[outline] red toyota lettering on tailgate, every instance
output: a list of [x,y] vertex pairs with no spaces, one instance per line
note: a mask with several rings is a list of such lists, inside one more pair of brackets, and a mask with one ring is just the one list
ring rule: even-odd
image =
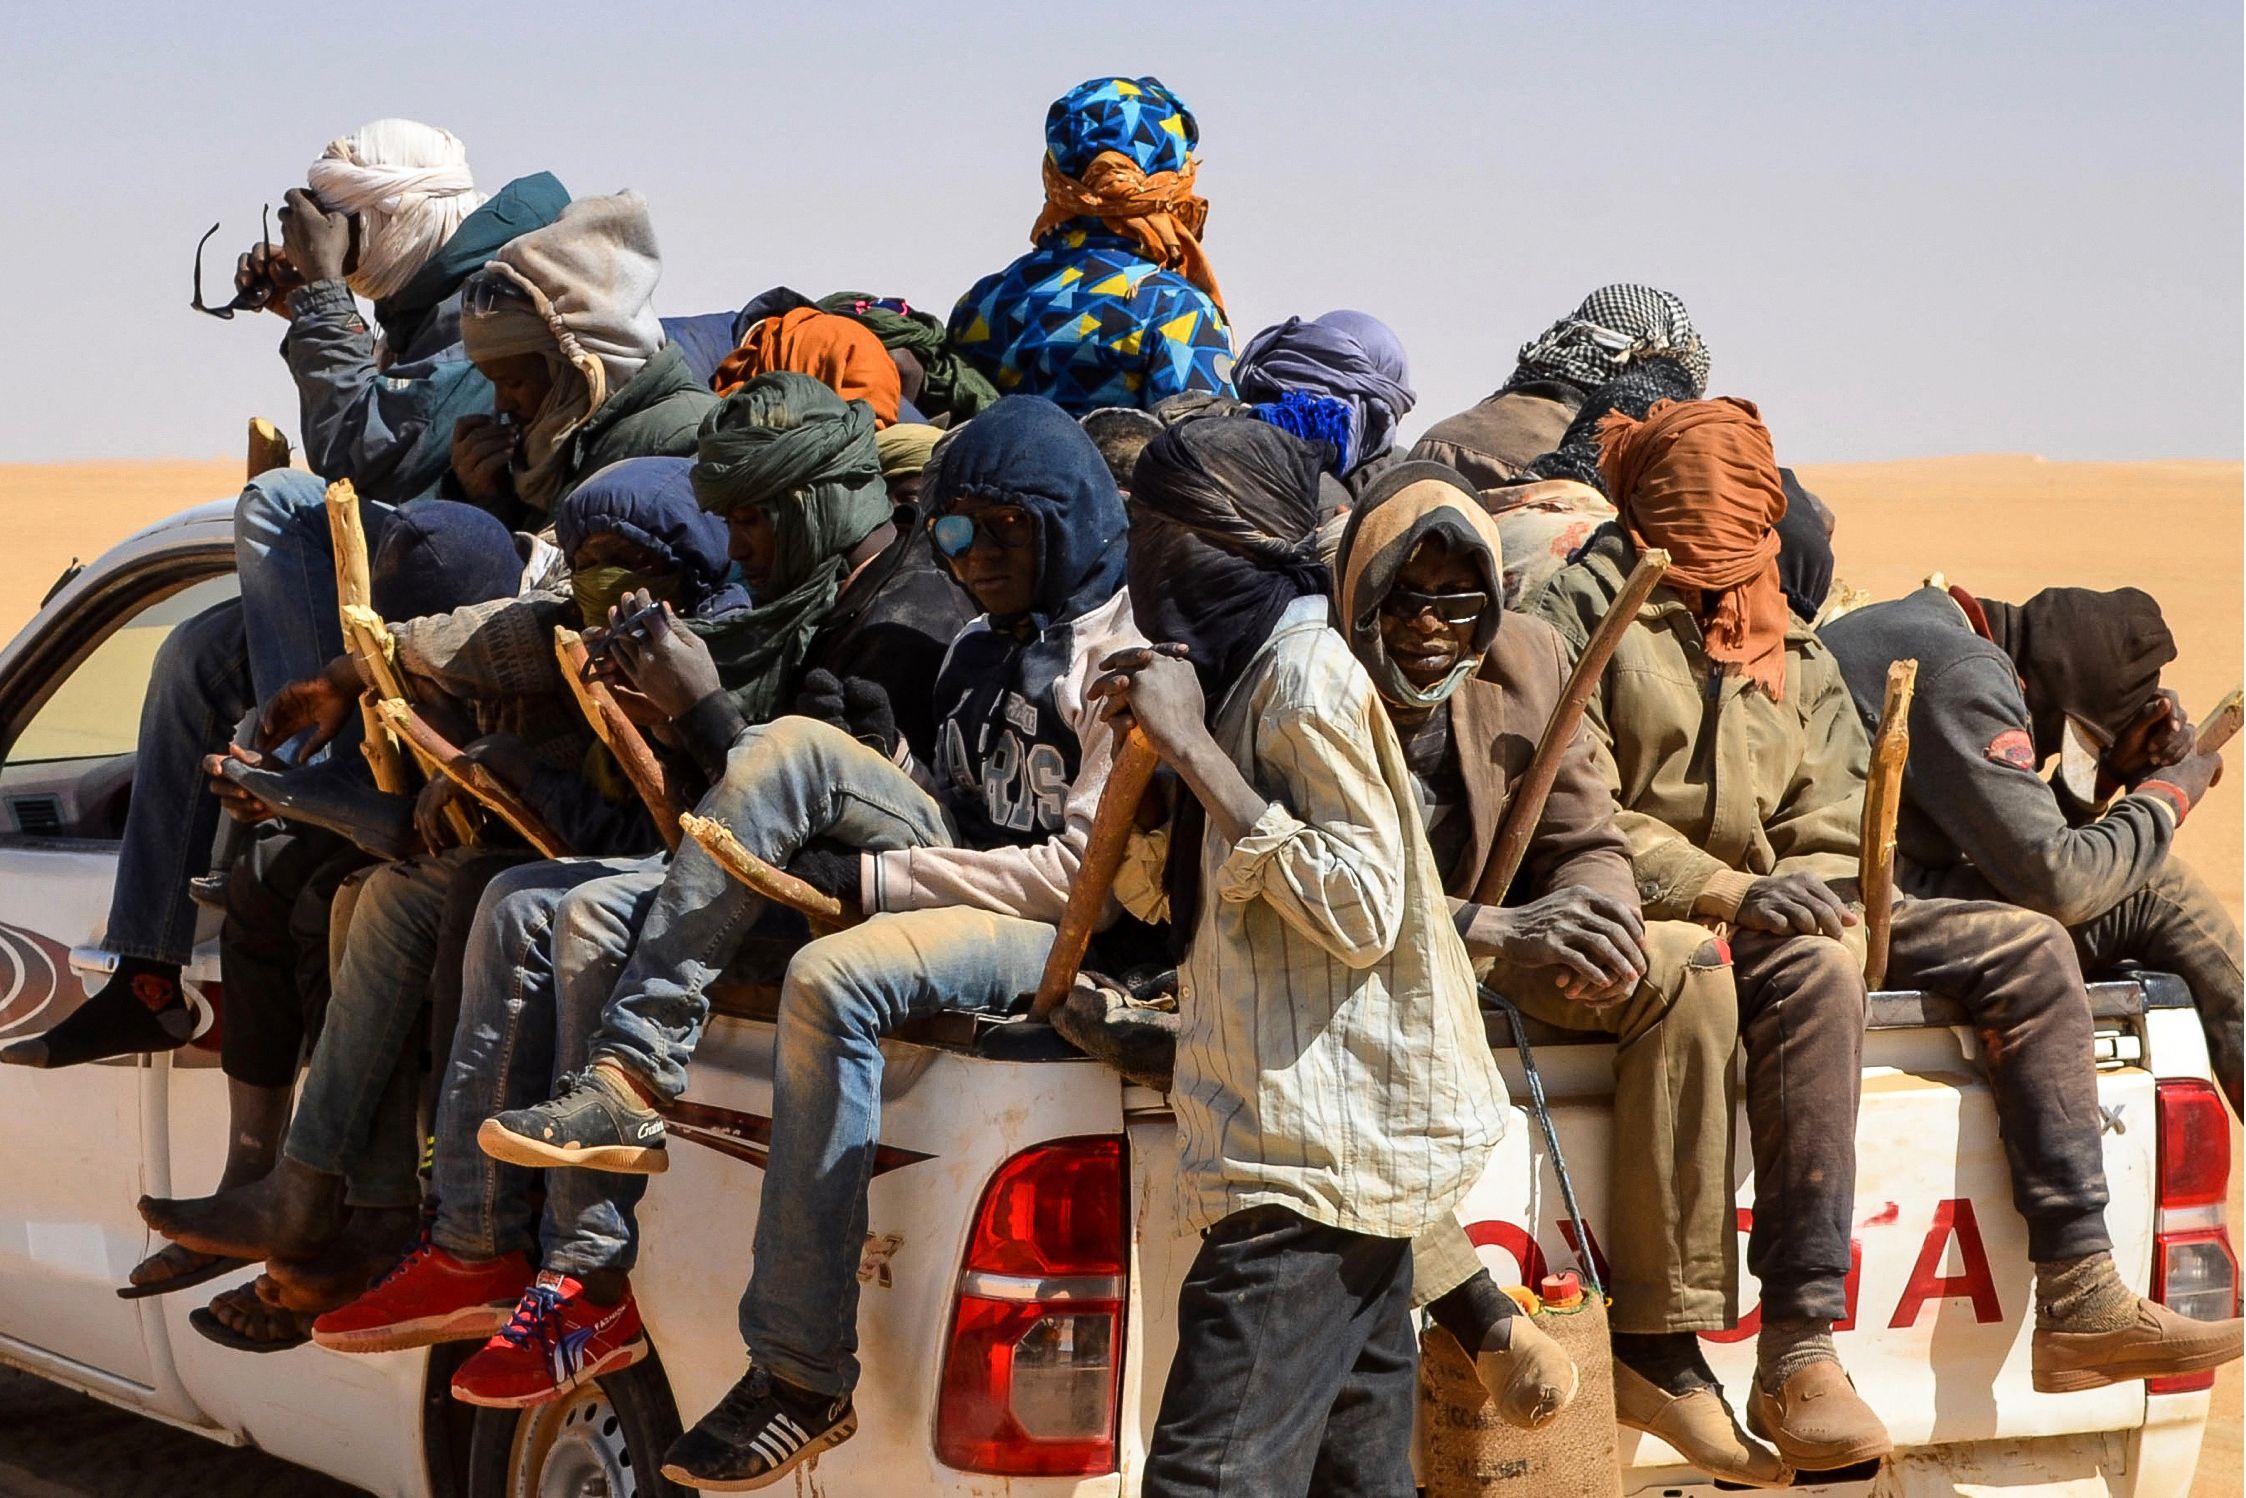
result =
[[[1945,1198],[1935,1204],[1929,1229],[1889,1324],[1890,1330],[1913,1326],[1928,1303],[1951,1298],[1969,1299],[1978,1323],[2001,1323],[2004,1315],[1971,1201]],[[1523,1283],[1537,1284],[1548,1270],[1540,1244],[1522,1227],[1498,1219],[1466,1224],[1467,1237],[1478,1247],[1496,1248],[1515,1260]],[[1835,1333],[1856,1328],[1863,1259],[1862,1242],[1852,1238],[1843,1317],[1834,1324]],[[1700,1334],[1711,1343],[1734,1343],[1756,1336],[1761,1324],[1759,1305],[1745,1310],[1735,1328]],[[1953,1238],[1957,1244],[1962,1271],[1954,1276],[1939,1274],[1944,1252]],[[1590,1257],[1603,1278],[1607,1272],[1604,1254],[1594,1233],[1589,1244]],[[1752,1231],[1753,1209],[1742,1207],[1736,1210],[1736,1229],[1743,1235]],[[1892,1203],[1867,1224],[1885,1226],[1894,1223],[1899,1215]],[[1571,1248],[1576,1247],[1572,1224],[1562,1222],[1557,1229]]]

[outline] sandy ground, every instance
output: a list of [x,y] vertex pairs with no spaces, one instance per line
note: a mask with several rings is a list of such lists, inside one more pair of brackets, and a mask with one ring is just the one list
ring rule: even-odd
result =
[[[2225,462],[2057,463],[2015,454],[1804,468],[1800,476],[1837,511],[1839,579],[1883,599],[1907,591],[1933,569],[1983,595],[2017,601],[2044,585],[2140,586],[2160,599],[2182,652],[2166,679],[2200,712],[2242,676],[2242,466]],[[8,542],[8,563],[0,575],[0,637],[20,628],[59,571],[74,558],[89,559],[132,529],[192,503],[234,492],[241,478],[238,460],[142,464],[0,465],[0,533]],[[0,1492],[119,1494],[139,1491],[128,1471],[173,1470],[183,1492],[336,1493],[334,1486],[278,1480],[271,1459],[213,1448],[201,1453],[191,1438],[57,1394],[56,1420],[68,1418],[77,1437],[147,1448],[150,1464],[75,1474],[44,1456],[52,1444],[21,1433],[49,1425],[46,1420],[14,1421],[0,1439]],[[2178,846],[2237,910],[2243,905],[2241,784],[2224,786],[2186,826]],[[2237,1495],[2241,1479],[2240,1376],[2234,1367],[2221,1379],[2194,1498]],[[0,1383],[0,1405],[14,1407],[24,1390]],[[2232,1223],[2242,1221],[2235,1172]],[[208,1475],[188,1477],[195,1457]]]

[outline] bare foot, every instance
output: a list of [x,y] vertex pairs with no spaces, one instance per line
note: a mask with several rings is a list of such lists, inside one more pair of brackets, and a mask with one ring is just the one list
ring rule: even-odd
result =
[[284,1157],[272,1172],[258,1180],[202,1198],[176,1199],[141,1198],[137,1208],[149,1227],[166,1238],[197,1252],[256,1260],[278,1255],[303,1259],[322,1249],[339,1232],[343,1179],[317,1172]]

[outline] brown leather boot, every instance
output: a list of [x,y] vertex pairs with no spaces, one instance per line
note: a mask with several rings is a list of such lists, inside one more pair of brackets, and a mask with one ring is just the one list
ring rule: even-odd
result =
[[1503,1349],[1482,1348],[1475,1357],[1476,1374],[1492,1396],[1499,1416],[1518,1429],[1535,1430],[1551,1423],[1573,1399],[1579,1387],[1579,1372],[1564,1349],[1534,1325],[1529,1315],[1515,1315],[1505,1324],[1510,1327],[1510,1343]]
[[1746,1418],[1749,1431],[1774,1445],[1782,1459],[1798,1471],[1824,1471],[1885,1458],[1892,1450],[1892,1438],[1882,1422],[1854,1389],[1852,1381],[1837,1362],[1820,1360],[1796,1372],[1774,1393],[1769,1393],[1757,1382],[1749,1399]]
[[2036,1328],[2031,1339],[2032,1382],[2038,1392],[2059,1393],[2087,1390],[2123,1381],[2203,1371],[2240,1359],[2246,1323],[2235,1318],[2213,1323],[2190,1319],[2152,1300],[2138,1299],[2136,1321],[2125,1327],[2103,1332],[2071,1332]]
[[1670,1394],[1617,1358],[1612,1362],[1617,1423],[1665,1441],[1698,1470],[1722,1480],[1760,1488],[1790,1487],[1794,1475],[1774,1451],[1743,1432],[1719,1390],[1703,1387],[1679,1396]]

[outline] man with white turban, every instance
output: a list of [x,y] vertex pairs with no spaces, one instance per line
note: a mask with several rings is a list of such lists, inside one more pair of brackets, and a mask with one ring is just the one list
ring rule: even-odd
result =
[[[569,197],[546,173],[514,181],[487,200],[475,189],[461,141],[447,132],[406,120],[380,120],[327,145],[282,213],[284,247],[255,249],[237,264],[238,286],[266,278],[276,289],[266,308],[289,322],[280,348],[301,395],[301,449],[312,471],[275,469],[250,480],[236,504],[235,533],[239,596],[184,622],[162,647],[140,725],[134,785],[103,946],[118,958],[114,977],[58,1026],[0,1060],[48,1069],[121,1055],[167,1051],[184,1044],[197,1022],[178,981],[198,924],[188,877],[208,866],[221,805],[197,766],[226,748],[230,729],[284,685],[316,672],[342,649],[323,496],[326,480],[352,480],[374,545],[394,507],[434,494],[449,466],[455,422],[493,408],[493,389],[460,347],[460,285],[515,238],[555,221]],[[287,1090],[235,1088],[224,1187],[255,1178],[270,1168],[287,1110]],[[232,1266],[170,1248],[132,1271],[140,1294],[186,1287]],[[352,293],[374,301],[371,323]]]

